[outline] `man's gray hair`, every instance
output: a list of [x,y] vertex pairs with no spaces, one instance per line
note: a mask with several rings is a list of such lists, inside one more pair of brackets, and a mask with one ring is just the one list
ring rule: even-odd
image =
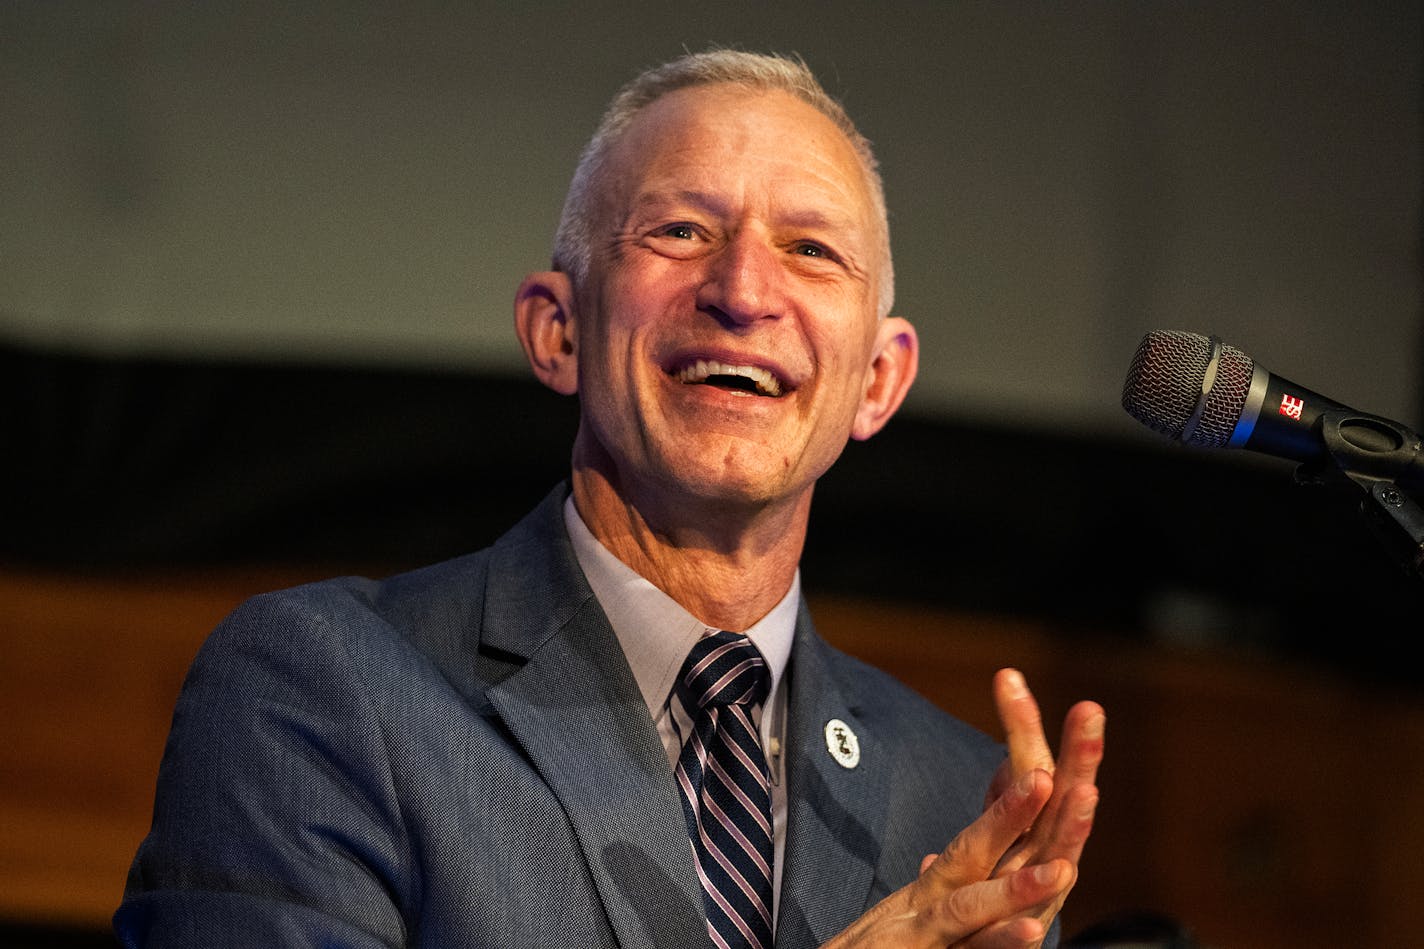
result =
[[743,86],[750,90],[781,91],[792,94],[825,115],[845,135],[860,159],[879,227],[882,261],[879,283],[878,316],[889,315],[894,296],[893,267],[890,254],[888,221],[883,184],[871,145],[852,122],[843,106],[826,92],[804,61],[799,57],[718,49],[688,54],[642,73],[623,87],[614,97],[582,154],[570,185],[554,241],[553,266],[569,274],[577,287],[586,279],[591,265],[597,224],[600,180],[614,147],[640,111],[662,96],[682,88],[727,83]]

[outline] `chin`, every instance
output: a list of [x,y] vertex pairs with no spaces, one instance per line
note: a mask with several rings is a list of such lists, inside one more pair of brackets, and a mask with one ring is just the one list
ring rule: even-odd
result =
[[685,462],[669,473],[668,482],[676,493],[705,502],[714,502],[737,508],[762,508],[780,501],[790,500],[803,494],[809,486],[789,483],[785,476],[787,472],[779,465],[750,468],[746,466],[710,465],[690,465]]

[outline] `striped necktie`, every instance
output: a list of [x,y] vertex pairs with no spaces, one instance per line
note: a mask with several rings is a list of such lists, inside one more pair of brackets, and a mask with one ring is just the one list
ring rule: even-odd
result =
[[768,771],[755,719],[771,685],[765,661],[746,636],[723,631],[705,636],[691,649],[673,693],[692,724],[682,746],[676,772],[704,898],[709,934],[720,949],[770,949],[772,942],[772,879],[773,844]]

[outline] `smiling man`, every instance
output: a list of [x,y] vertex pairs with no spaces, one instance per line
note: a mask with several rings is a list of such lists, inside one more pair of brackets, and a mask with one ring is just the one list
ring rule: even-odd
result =
[[883,215],[863,159],[833,121],[788,91],[772,90],[752,96],[740,85],[725,83],[674,90],[644,106],[589,171],[588,225],[587,246],[558,247],[578,264],[527,277],[516,302],[518,333],[538,377],[557,391],[581,396],[581,423],[574,447],[572,490],[577,511],[604,547],[710,625],[743,630],[762,617],[789,590],[800,554],[814,485],[852,437],[867,438],[885,424],[901,402],[916,372],[916,338],[910,323],[877,313],[890,276]]
[[638,77],[616,97],[577,168],[556,241],[553,269],[528,275],[515,297],[515,328],[537,378],[581,404],[570,479],[491,549],[386,581],[344,578],[253,599],[229,617],[204,647],[183,690],[161,773],[153,829],[138,853],[115,927],[127,945],[727,947],[1036,946],[1057,938],[1051,924],[1073,884],[1095,809],[1104,713],[1089,701],[1070,710],[1056,762],[1023,679],[1007,669],[992,684],[1009,743],[1005,749],[818,638],[800,593],[798,570],[815,484],[852,438],[871,438],[897,411],[917,371],[914,328],[889,313],[894,288],[884,199],[871,148],[800,62],[786,58],[717,50],[685,57]]

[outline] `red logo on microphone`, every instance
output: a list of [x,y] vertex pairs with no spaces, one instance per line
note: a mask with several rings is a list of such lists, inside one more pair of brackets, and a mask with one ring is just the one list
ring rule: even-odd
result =
[[1304,404],[1303,399],[1294,397],[1288,394],[1284,394],[1279,409],[1280,414],[1298,421],[1301,417]]

